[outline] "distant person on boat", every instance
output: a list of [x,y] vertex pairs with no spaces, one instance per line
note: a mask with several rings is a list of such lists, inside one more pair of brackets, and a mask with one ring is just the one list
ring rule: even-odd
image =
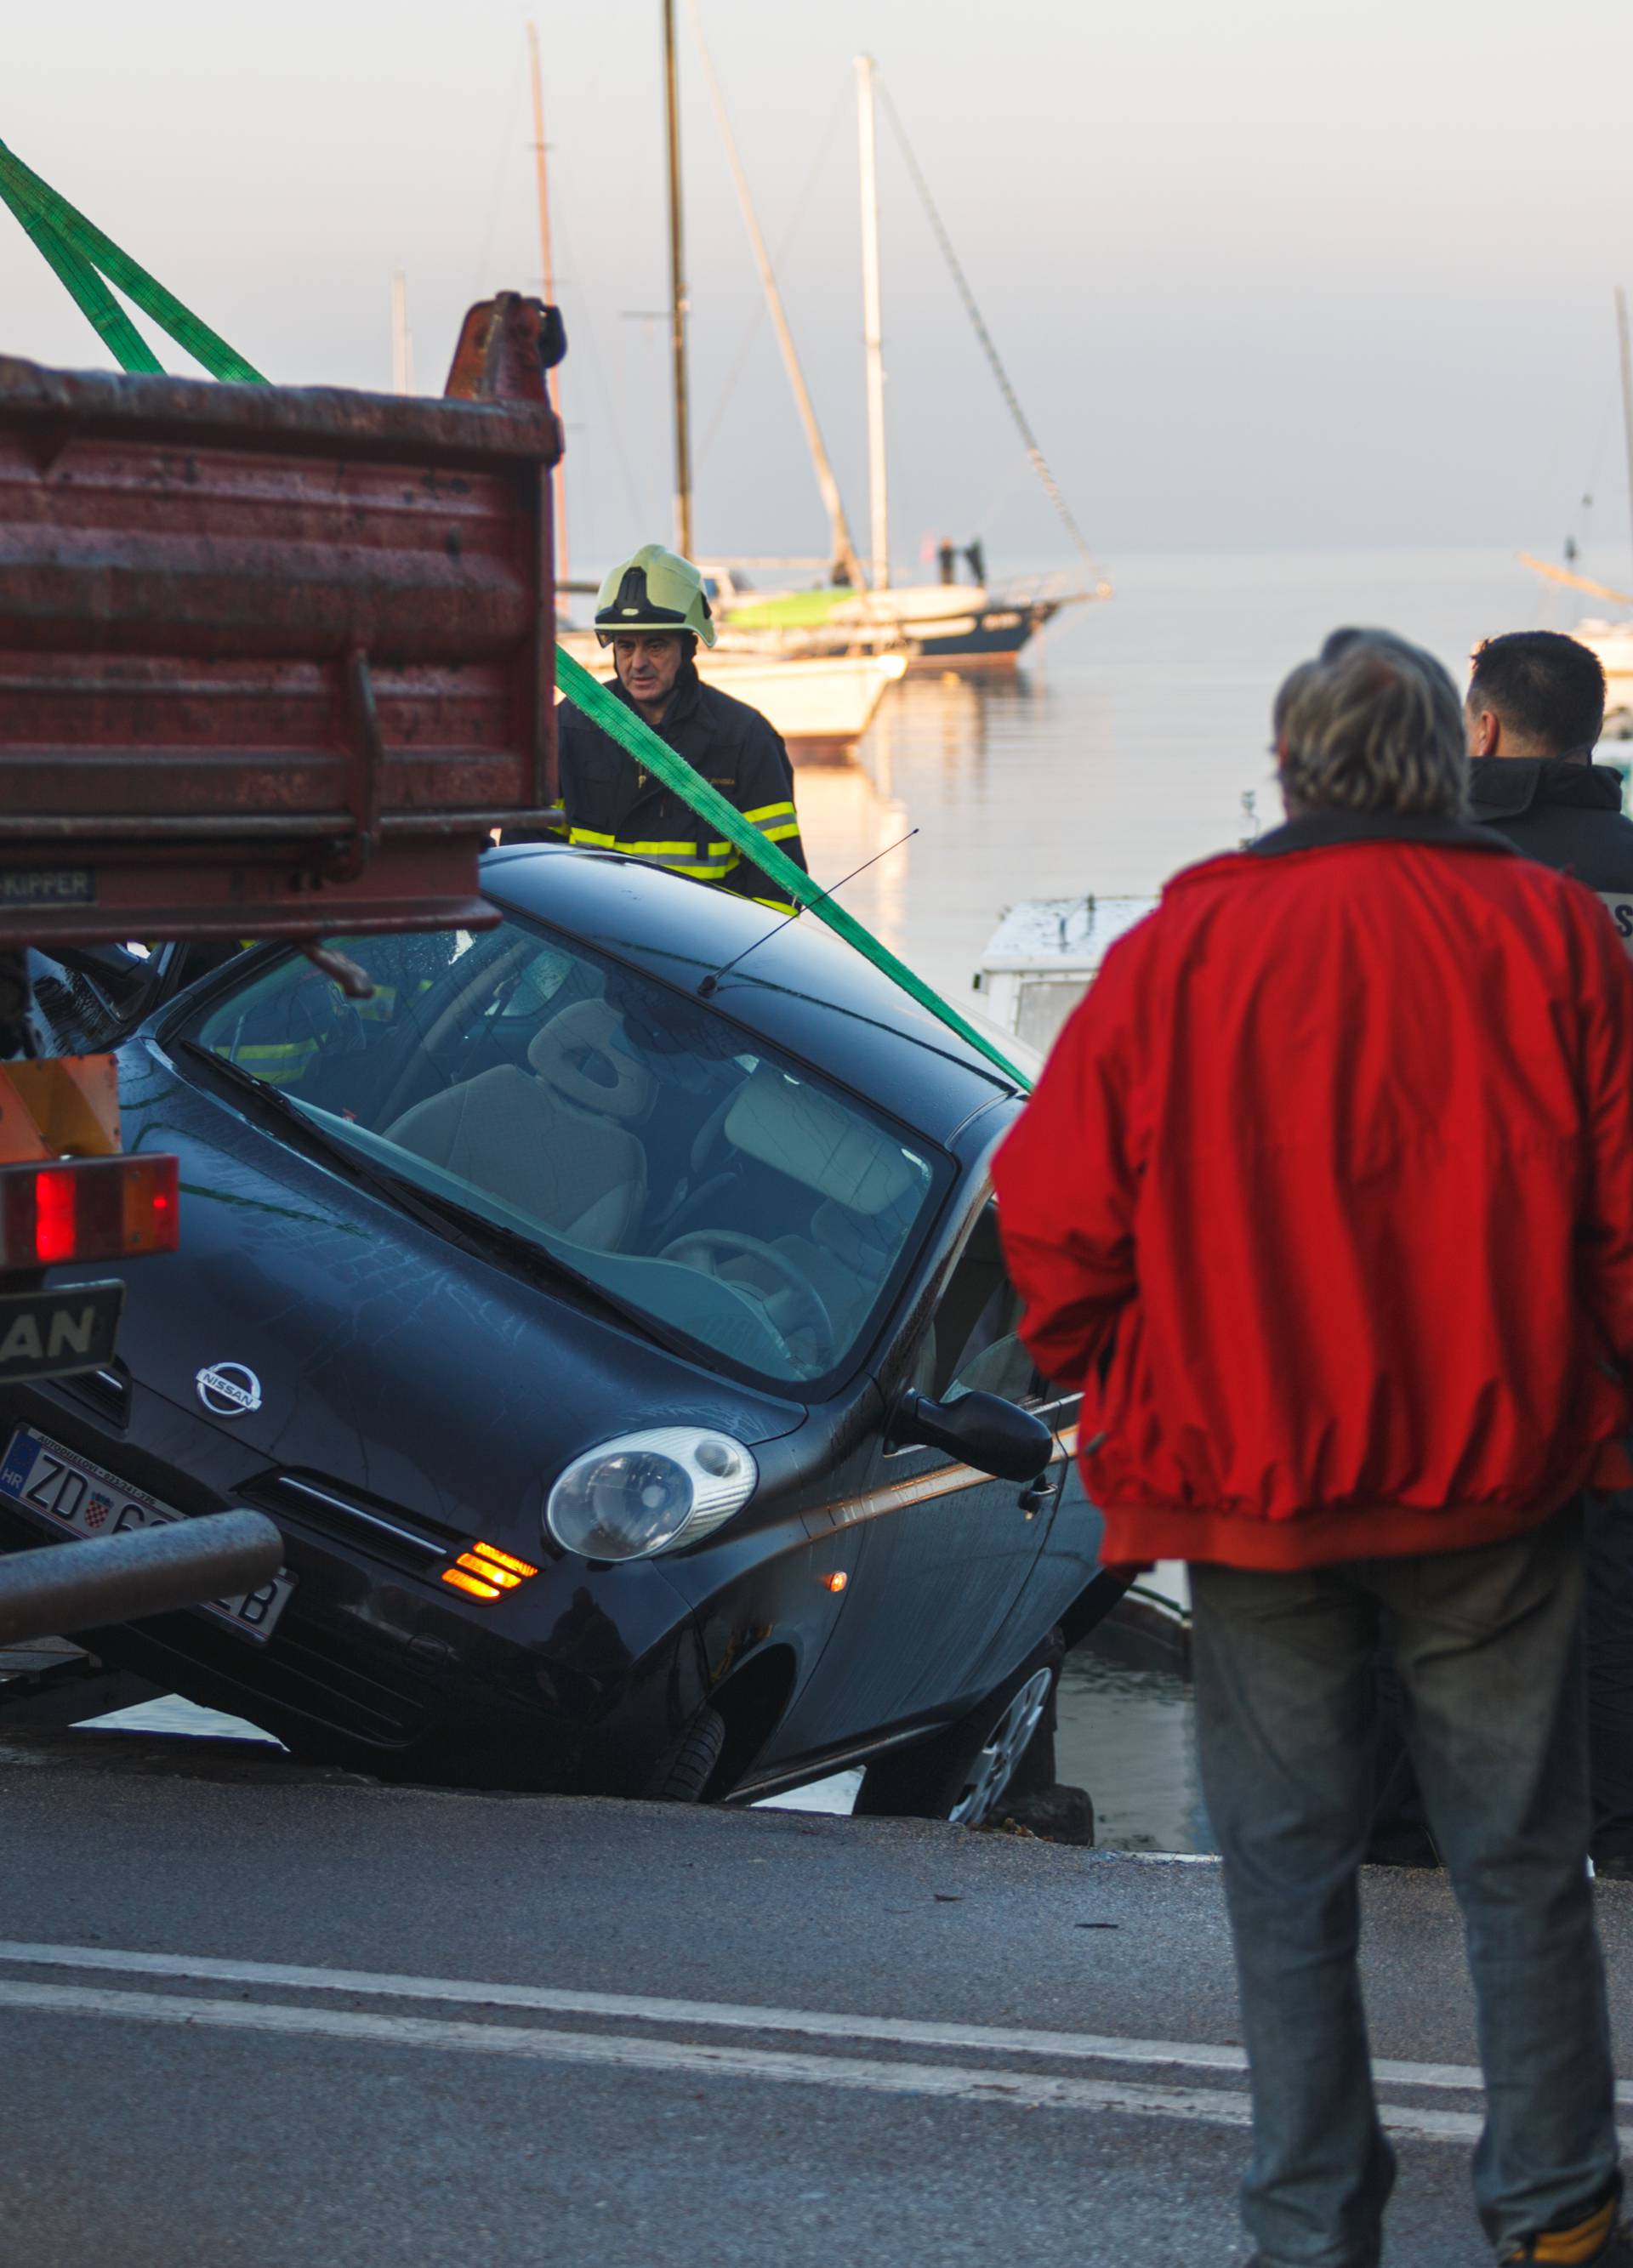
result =
[[[602,584],[594,620],[599,644],[612,650],[616,694],[802,870],[807,867],[794,803],[792,766],[781,738],[760,711],[700,681],[694,659],[698,641],[713,648],[717,636],[700,572],[691,562],[654,542],[611,571]],[[685,801],[638,765],[633,756],[566,701],[556,711],[565,839],[574,846],[617,851],[741,894],[784,913],[796,910],[734,845],[719,840]],[[506,829],[506,842],[561,838]]]
[[1243,2213],[1267,2268],[1376,2268],[1395,2163],[1374,2100],[1357,1969],[1358,1881],[1373,1805],[1373,1657],[1387,1637],[1413,1708],[1413,1752],[1465,1923],[1484,2066],[1487,2123],[1473,2169],[1480,2218],[1501,2262],[1633,2262],[1633,2240],[1620,2230],[1615,2085],[1587,1858],[1591,1819],[1581,1673],[1585,1486],[1615,1469],[1633,1414],[1633,968],[1592,892],[1467,820],[1466,726],[1458,693],[1437,660],[1385,632],[1339,637],[1282,686],[1273,725],[1286,824],[1171,881],[1157,910],[1112,947],[994,1166],[1001,1231],[1032,1356],[1046,1376],[1078,1393],[1083,1481],[1104,1513],[1106,1565],[1189,1562],[1202,1793],[1222,1856],[1254,2108]]
[[938,546],[937,554],[941,584],[950,586],[956,580],[956,548],[950,541],[943,540]]
[[964,556],[970,570],[972,581],[978,587],[986,584],[986,567],[984,546],[980,538],[977,535],[964,549]]

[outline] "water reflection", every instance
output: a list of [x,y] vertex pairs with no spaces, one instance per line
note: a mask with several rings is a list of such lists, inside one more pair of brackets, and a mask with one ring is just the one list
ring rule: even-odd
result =
[[796,788],[814,873],[830,884],[913,825],[920,836],[844,889],[843,902],[957,1005],[969,1006],[972,969],[1004,909],[1024,897],[1151,895],[1179,867],[1240,840],[1244,792],[1255,792],[1265,826],[1280,817],[1268,755],[1270,703],[1276,684],[1340,621],[1386,622],[1430,646],[1458,674],[1479,636],[1536,622],[1547,598],[1505,552],[1149,556],[1126,561],[1111,603],[1068,611],[1014,671],[980,677],[910,676],[889,690],[852,764],[799,771]]
[[1201,1795],[1195,1761],[1192,1691],[1174,1668],[1136,1667],[1119,1658],[1109,1633],[1104,1650],[1081,1647],[1068,1658],[1061,1678],[1056,1749],[1059,1778],[1090,1790],[1097,1810],[1097,1842],[1100,1847],[1180,1852],[1209,1852],[1213,1846]]
[[890,690],[849,764],[800,768],[795,787],[811,869],[824,882],[843,875],[914,826],[920,833],[843,890],[848,909],[958,1005],[965,1005],[976,964],[1003,912],[1019,899],[1149,889],[1187,854],[1232,843],[1242,786],[1257,781],[1254,765],[1213,766],[1219,781],[1207,794],[1192,780],[1178,800],[1191,806],[1188,826],[1176,828],[1172,798],[1153,794],[1150,762],[1134,734],[1118,731],[1111,690],[1099,672],[1035,668],[994,677],[908,678]]

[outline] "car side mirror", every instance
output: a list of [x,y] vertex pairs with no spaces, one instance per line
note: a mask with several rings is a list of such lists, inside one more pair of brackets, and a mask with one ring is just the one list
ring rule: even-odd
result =
[[972,1467],[998,1478],[1024,1483],[1036,1479],[1050,1462],[1053,1451],[1053,1433],[1042,1419],[992,1393],[976,1390],[941,1403],[908,1388],[897,1403],[889,1433],[889,1447],[922,1446],[942,1449]]

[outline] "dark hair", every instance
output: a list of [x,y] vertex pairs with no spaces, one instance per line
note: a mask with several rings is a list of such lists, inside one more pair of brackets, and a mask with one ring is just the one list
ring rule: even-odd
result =
[[1600,735],[1604,718],[1607,681],[1598,656],[1574,637],[1551,631],[1521,631],[1485,640],[1474,652],[1469,693],[1472,706],[1489,709],[1514,733],[1557,755],[1586,755]]

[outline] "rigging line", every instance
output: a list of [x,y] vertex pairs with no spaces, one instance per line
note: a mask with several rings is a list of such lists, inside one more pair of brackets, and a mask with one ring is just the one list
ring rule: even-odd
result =
[[983,318],[923,173],[919,166],[887,85],[880,78],[876,83],[899,148],[960,297],[1041,485],[1090,575],[1098,582],[1101,572],[1035,437]]
[[500,202],[507,182],[516,148],[520,146],[517,131],[523,85],[519,72],[513,73],[509,112],[499,144],[494,173],[479,255],[473,274],[479,287],[485,285]]
[[[808,211],[816,183],[851,100],[849,87],[842,86],[819,145],[817,152],[782,237],[772,257],[772,269],[780,273]],[[736,387],[743,375],[766,316],[763,297],[757,299],[722,394],[716,407],[698,455],[699,470],[718,435]]]
[[828,520],[836,574],[858,586],[865,580],[847,523],[843,501],[823,437],[775,273],[765,240],[723,96],[705,37],[698,0],[688,0],[689,18],[724,151],[787,376],[794,397],[816,480]]
[[[598,337],[587,291],[573,307],[573,320],[574,333],[581,326],[592,376],[623,480],[632,525],[639,526],[644,519],[634,476],[600,353]],[[558,278],[576,274],[573,234],[567,217],[571,199],[564,195],[558,177],[553,210],[556,232],[561,240],[562,257],[558,266]]]

